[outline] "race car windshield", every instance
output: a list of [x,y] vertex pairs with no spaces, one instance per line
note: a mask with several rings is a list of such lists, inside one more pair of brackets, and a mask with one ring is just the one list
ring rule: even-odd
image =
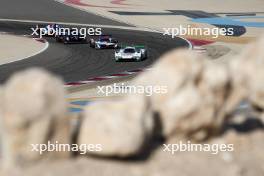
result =
[[108,42],[110,40],[108,38],[104,38],[99,40],[102,42]]
[[135,49],[131,48],[127,49],[126,50],[125,48],[124,53],[135,53]]
[[113,43],[117,43],[117,40],[115,39],[111,39],[109,40]]

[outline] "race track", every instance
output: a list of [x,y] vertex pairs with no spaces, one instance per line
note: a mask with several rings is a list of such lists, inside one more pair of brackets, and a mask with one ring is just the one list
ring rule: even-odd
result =
[[[34,66],[46,68],[46,69],[63,77],[66,82],[70,82],[84,80],[93,77],[107,75],[146,67],[150,65],[164,53],[171,49],[179,47],[188,47],[188,43],[184,40],[179,38],[173,39],[164,36],[158,33],[139,31],[110,28],[103,28],[102,31],[106,34],[111,34],[123,44],[142,44],[147,46],[149,55],[148,59],[140,62],[120,62],[116,63],[113,59],[114,54],[114,50],[97,50],[90,48],[88,44],[73,44],[65,45],[60,43],[56,43],[54,39],[50,38],[47,39],[50,44],[48,49],[42,53],[30,58],[12,63],[3,65],[0,66],[0,82],[3,82],[10,77],[10,75],[19,70]],[[18,0],[11,0],[3,3],[3,6],[0,6],[0,18],[8,18],[26,20],[53,21],[60,22],[80,23],[85,24],[107,25],[120,26],[129,26],[124,24],[87,13],[55,2],[51,0],[38,0],[38,4],[33,0],[25,0],[23,3]],[[10,32],[19,35],[29,35],[32,31],[29,29],[35,25],[35,23],[11,22],[0,21],[0,31]],[[21,3],[19,11],[11,6],[11,4],[15,2]],[[23,11],[27,12],[21,16],[20,15]],[[35,9],[31,11],[32,7]]]

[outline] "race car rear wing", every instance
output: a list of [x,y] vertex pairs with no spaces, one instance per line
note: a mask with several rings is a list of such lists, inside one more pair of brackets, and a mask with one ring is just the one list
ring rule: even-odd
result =
[[147,48],[143,45],[135,45],[135,48],[138,49],[144,49]]
[[147,48],[143,45],[121,45],[122,50],[123,49],[127,47],[135,47],[137,49],[143,49]]

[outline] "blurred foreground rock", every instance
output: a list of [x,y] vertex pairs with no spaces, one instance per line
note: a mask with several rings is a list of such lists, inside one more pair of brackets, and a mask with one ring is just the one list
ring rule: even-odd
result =
[[[18,73],[10,79],[3,88],[2,97],[3,102],[1,108],[1,125],[3,128],[2,141],[3,149],[2,153],[5,166],[10,167],[17,165],[21,165],[25,164],[29,161],[39,160],[43,157],[37,152],[32,152],[31,144],[45,144],[48,140],[52,141],[56,141],[64,143],[69,143],[69,120],[67,120],[66,110],[65,92],[63,88],[63,82],[45,71],[38,69],[32,69]],[[60,155],[69,155],[67,154],[57,153],[56,158]]]
[[240,92],[240,96],[244,98],[245,99],[249,99],[252,104],[261,111],[263,111],[264,109],[264,69],[263,70],[264,64],[264,53],[263,49],[264,43],[264,38],[261,39],[263,40],[258,40],[258,41],[250,45],[234,60],[231,63],[232,76],[234,81],[234,85],[236,86],[236,91]]
[[[25,163],[31,162],[30,167],[25,167],[16,175],[23,176],[45,175],[52,176],[63,175],[67,176],[74,175],[80,176],[89,175],[99,176],[110,175],[120,176],[124,174],[130,176],[144,175],[149,176],[173,176],[177,175],[186,176],[209,176],[213,175],[226,176],[264,176],[264,155],[263,151],[264,143],[264,127],[262,119],[264,115],[264,75],[263,71],[264,53],[261,47],[264,43],[264,38],[245,49],[242,54],[233,59],[226,65],[216,64],[203,56],[186,50],[173,51],[165,55],[155,64],[151,70],[143,73],[133,81],[131,85],[140,86],[164,87],[168,91],[150,96],[139,94],[125,96],[121,99],[94,103],[86,107],[84,112],[80,114],[78,120],[79,126],[75,126],[75,136],[71,136],[70,120],[67,113],[63,84],[61,80],[42,70],[33,69],[16,74],[0,89],[1,104],[0,113],[2,132],[0,162],[11,168],[11,172],[5,175],[13,176],[12,169]],[[67,152],[59,153],[49,153],[54,159],[46,161],[48,157],[29,151],[28,147],[33,143],[45,143],[50,140],[65,143],[72,143],[76,142],[80,145],[99,144],[103,150],[87,150],[87,154],[82,157],[78,154],[75,158],[55,160],[59,156],[68,157],[71,153]],[[202,145],[207,144],[215,146],[232,144],[234,151],[218,151],[216,155],[211,152],[172,152],[164,149],[164,144],[176,144],[180,142],[186,143],[190,142]]]
[[89,153],[93,153],[97,155],[108,156],[123,157],[134,156],[140,154],[144,146],[148,141],[153,129],[153,123],[152,115],[149,102],[146,101],[146,97],[143,95],[141,96],[129,96],[126,100],[118,101],[108,101],[100,103],[96,103],[90,106],[86,107],[84,114],[84,118],[83,123],[80,130],[80,134],[78,142],[80,144],[101,144],[103,150],[99,151],[86,151]]
[[187,50],[182,50],[178,51],[173,51],[165,55],[153,68],[153,69],[139,76],[133,84],[138,85],[152,85],[153,87],[158,86],[166,86],[169,91],[165,94],[155,94],[150,97],[154,112],[158,114],[162,125],[162,129],[164,137],[169,137],[175,135],[187,138],[192,138],[198,140],[202,140],[218,132],[223,124],[226,114],[224,111],[224,106],[229,94],[230,90],[228,86],[231,84],[231,77],[229,76],[228,69],[222,65],[216,65],[210,62],[205,58]]

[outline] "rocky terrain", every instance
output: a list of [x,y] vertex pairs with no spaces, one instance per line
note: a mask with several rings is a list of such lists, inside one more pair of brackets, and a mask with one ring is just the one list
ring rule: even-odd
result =
[[[82,176],[86,175],[105,176],[113,175],[144,176],[173,176],[177,175],[186,176],[209,176],[213,175],[226,176],[264,176],[264,156],[263,152],[264,142],[263,124],[264,120],[264,70],[264,53],[262,48],[264,44],[264,37],[246,47],[243,52],[224,64],[211,62],[206,56],[187,50],[176,50],[162,56],[152,69],[141,74],[133,81],[131,85],[156,86],[154,85],[167,86],[168,90],[166,94],[153,94],[153,96],[145,96],[144,94],[128,95],[117,100],[97,102],[86,107],[84,112],[78,115],[68,114],[63,83],[60,79],[41,69],[32,69],[20,72],[12,77],[6,84],[1,86],[0,96],[1,153],[1,175],[13,176],[42,176],[73,175]],[[31,144],[47,144],[49,140],[61,144],[98,144],[102,145],[102,150],[87,150],[85,155],[75,152],[46,152],[41,154],[31,151]],[[178,152],[172,153],[163,147],[169,144],[187,143],[191,141],[194,144],[207,144],[211,145],[232,144],[234,151],[221,151],[216,154],[204,151]]]

